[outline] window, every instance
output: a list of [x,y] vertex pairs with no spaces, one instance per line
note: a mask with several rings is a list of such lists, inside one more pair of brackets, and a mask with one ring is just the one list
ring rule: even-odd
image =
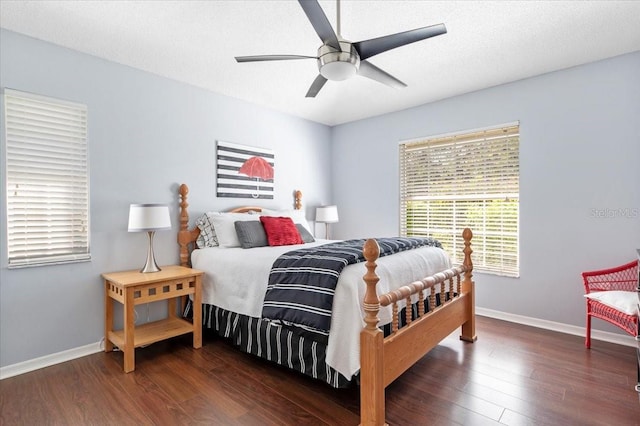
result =
[[471,228],[474,235],[472,242],[474,270],[510,276],[519,276],[519,232],[518,227],[519,205],[519,124],[514,124],[495,128],[400,143],[400,199],[401,236],[430,236],[438,239],[452,256],[454,263],[461,263],[463,243],[461,232],[466,227]]
[[87,106],[16,91],[5,88],[4,95],[6,158],[8,267],[18,267],[85,260],[90,259],[89,244],[87,124]]

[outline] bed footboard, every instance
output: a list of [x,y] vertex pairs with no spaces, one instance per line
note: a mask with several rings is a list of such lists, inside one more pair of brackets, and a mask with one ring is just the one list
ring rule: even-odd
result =
[[[474,286],[472,279],[471,243],[472,233],[468,228],[463,231],[464,245],[464,261],[461,266],[449,269],[402,287],[390,293],[378,296],[376,289],[379,278],[375,272],[379,249],[377,242],[372,239],[366,241],[363,250],[366,261],[366,272],[364,280],[367,285],[364,299],[365,327],[361,332],[360,341],[361,425],[385,425],[385,388],[394,380],[414,364],[443,339],[462,325],[461,339],[470,342],[475,341],[475,309]],[[378,325],[378,315],[380,306],[392,306],[393,318],[391,334],[385,338]],[[398,301],[405,300],[410,307],[417,294],[418,317],[414,319],[411,315],[411,309],[406,309],[405,326],[399,327]],[[429,312],[425,313],[424,290],[428,291]],[[440,298],[440,304],[436,307],[436,298]]]

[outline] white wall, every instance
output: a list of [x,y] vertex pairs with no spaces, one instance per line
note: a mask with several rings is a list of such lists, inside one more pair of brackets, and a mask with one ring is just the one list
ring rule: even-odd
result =
[[[332,201],[339,206],[340,223],[332,225],[335,238],[348,238],[395,235],[399,230],[398,141],[520,121],[520,246],[521,276],[517,279],[476,273],[477,305],[489,309],[573,325],[584,326],[585,309],[580,271],[618,265],[633,260],[640,245],[640,52],[536,77],[424,105],[403,111],[334,127],[332,131]],[[596,217],[594,209],[607,212],[628,212],[630,216]],[[596,320],[593,327],[608,331],[617,330]]]
[[[193,216],[207,210],[222,209],[243,204],[256,204],[278,208],[292,208],[294,188],[302,190],[308,218],[312,221],[314,208],[330,199],[330,128],[127,67],[2,30],[0,34],[0,86],[88,104],[92,262],[21,269],[7,269],[6,232],[6,193],[2,184],[0,259],[0,367],[98,342],[104,333],[104,305],[100,274],[104,272],[140,268],[146,257],[146,235],[126,233],[129,203],[160,202],[172,205],[173,230],[157,233],[154,245],[158,264],[178,263],[177,229],[178,221],[177,186],[184,182],[190,185],[190,210]],[[243,144],[272,148],[276,156],[274,201],[219,199],[215,196],[215,143],[217,139]],[[151,320],[163,314],[163,306],[151,306]],[[5,180],[4,133],[2,129],[2,175]],[[146,321],[146,308],[139,311],[141,322]]]

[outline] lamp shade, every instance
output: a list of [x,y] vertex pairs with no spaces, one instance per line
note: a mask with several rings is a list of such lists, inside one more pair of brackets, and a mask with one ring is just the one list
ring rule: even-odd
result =
[[333,205],[327,206],[321,206],[316,209],[316,222],[323,223],[335,223],[339,221],[337,206]]
[[131,204],[129,213],[128,232],[134,232],[149,231],[166,230],[171,229],[171,224],[168,204]]

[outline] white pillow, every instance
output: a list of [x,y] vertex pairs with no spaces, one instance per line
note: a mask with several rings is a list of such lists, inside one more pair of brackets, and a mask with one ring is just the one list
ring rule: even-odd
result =
[[638,315],[638,297],[637,292],[627,291],[601,291],[599,292],[594,292],[583,295],[587,298],[598,301],[603,304],[629,315]]
[[264,216],[287,217],[291,218],[295,224],[300,224],[311,233],[311,229],[306,219],[304,210],[272,210],[263,208],[261,214]]
[[210,219],[214,227],[219,246],[225,248],[238,247],[242,246],[238,238],[235,226],[235,221],[259,221],[259,215],[242,213],[218,213],[210,216]]

